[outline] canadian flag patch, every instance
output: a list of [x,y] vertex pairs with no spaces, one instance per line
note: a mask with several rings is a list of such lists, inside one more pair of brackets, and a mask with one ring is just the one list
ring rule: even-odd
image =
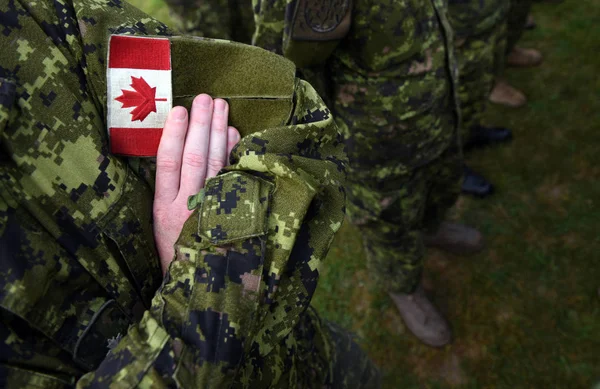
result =
[[169,39],[165,38],[112,35],[109,42],[107,76],[107,99],[108,125],[111,153],[120,155],[144,157],[156,156],[164,124],[172,105],[171,55]]

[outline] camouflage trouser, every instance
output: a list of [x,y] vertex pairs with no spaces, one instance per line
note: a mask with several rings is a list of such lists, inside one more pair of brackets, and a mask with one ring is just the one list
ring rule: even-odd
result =
[[230,40],[250,44],[254,30],[254,24],[252,8],[252,0],[165,0],[169,7],[172,19],[176,28],[186,34],[213,38]]
[[456,40],[456,55],[459,67],[459,94],[462,116],[462,130],[461,135],[463,140],[468,140],[476,126],[480,124],[487,104],[489,94],[493,86],[495,77],[502,73],[505,60],[505,23],[499,23],[493,28],[477,35],[470,36]]
[[507,53],[510,53],[521,37],[525,29],[527,18],[532,6],[532,0],[512,0],[511,3],[507,18],[507,38],[506,47]]
[[[368,197],[377,202],[380,209],[379,218],[375,220],[361,221],[357,223],[363,237],[369,271],[376,282],[390,292],[403,293],[411,293],[419,282],[422,270],[424,253],[423,232],[434,231],[443,220],[446,212],[455,202],[460,192],[460,185],[462,178],[462,157],[454,146],[437,159],[422,167],[409,172],[404,177],[399,189],[383,193],[372,192]],[[349,197],[360,201],[355,194],[365,189],[350,186]]]
[[426,51],[433,57],[416,61],[405,61],[406,75],[380,77],[374,76],[368,77],[348,71],[342,63],[333,68],[333,111],[337,122],[344,135],[349,159],[347,187],[347,214],[351,221],[360,228],[364,240],[367,263],[371,277],[389,292],[406,293],[413,291],[419,281],[424,255],[423,228],[435,229],[458,197],[462,175],[462,157],[459,152],[457,133],[457,106],[454,93],[453,79],[443,60],[446,50],[442,42],[437,42]]
[[[362,94],[356,93],[353,98],[359,99],[362,109],[355,112],[356,107],[343,109],[337,100],[337,121],[345,135],[350,160],[347,190],[347,212],[350,219],[362,232],[369,273],[376,283],[383,286],[388,292],[411,293],[418,284],[423,265],[424,250],[423,235],[424,230],[434,230],[443,219],[446,212],[455,202],[459,194],[462,175],[462,159],[453,129],[455,125],[455,117],[452,110],[447,110],[444,103],[438,102],[440,109],[431,108],[415,114],[400,125],[391,127],[377,123],[377,108],[369,106]],[[414,143],[411,135],[425,139],[433,127],[442,133],[444,140],[449,133],[450,146],[446,146],[440,155],[422,164],[413,163],[418,156],[411,153],[404,155],[403,145]],[[389,160],[385,166],[381,159]],[[435,146],[430,144],[429,149]]]

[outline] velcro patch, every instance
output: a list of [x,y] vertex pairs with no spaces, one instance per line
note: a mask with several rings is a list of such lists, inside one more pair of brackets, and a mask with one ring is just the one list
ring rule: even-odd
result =
[[107,76],[107,99],[108,125],[111,153],[120,155],[144,157],[156,156],[164,124],[172,105],[171,50],[169,38],[111,35],[109,42]]

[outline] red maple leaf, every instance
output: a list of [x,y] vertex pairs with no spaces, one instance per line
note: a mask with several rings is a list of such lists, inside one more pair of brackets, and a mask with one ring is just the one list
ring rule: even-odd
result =
[[152,112],[156,112],[156,101],[167,101],[166,98],[155,99],[156,91],[156,87],[150,87],[146,81],[141,77],[138,78],[131,76],[132,81],[131,86],[135,91],[125,90],[121,89],[123,94],[114,99],[122,103],[122,108],[136,107],[130,112],[132,116],[132,121],[138,120],[141,122]]

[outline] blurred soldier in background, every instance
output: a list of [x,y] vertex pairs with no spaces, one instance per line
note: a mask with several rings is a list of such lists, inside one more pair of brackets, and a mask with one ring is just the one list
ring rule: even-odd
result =
[[[511,0],[507,18],[506,65],[516,67],[532,67],[540,65],[543,59],[542,55],[538,50],[520,47],[517,44],[526,28],[527,17],[531,10],[532,0]],[[504,105],[511,107],[520,107],[526,104],[527,100],[525,94],[507,83],[507,81],[501,75],[498,76],[490,97],[491,102]]]
[[444,221],[446,212],[455,202],[459,193],[463,167],[458,130],[460,122],[457,93],[458,74],[453,48],[453,37],[447,16],[446,0],[436,0],[393,2],[369,0],[343,0],[333,1],[311,0],[292,1],[280,0],[255,0],[256,23],[255,44],[283,54],[296,62],[305,76],[327,96],[336,120],[344,133],[350,160],[348,180],[348,216],[363,234],[369,271],[373,278],[388,291],[409,329],[425,344],[441,347],[451,341],[451,329],[446,320],[425,294],[420,282],[425,246],[441,248],[454,253],[469,254],[483,249],[483,238],[478,231],[463,225]]
[[187,35],[191,35],[230,40],[243,43],[250,44],[254,30],[254,24],[251,0],[165,0],[170,9],[171,16],[175,28]]
[[509,66],[522,67],[532,67],[540,65],[543,59],[542,54],[537,50],[529,48],[524,48],[517,45],[523,34],[526,28],[527,18],[531,11],[532,5],[532,0],[513,0],[508,13],[507,26],[507,45],[506,43],[507,63]]
[[[483,127],[482,121],[490,93],[494,84],[494,80],[497,75],[502,74],[505,60],[505,20],[508,10],[509,4],[508,0],[473,0],[469,1],[459,0],[449,0],[449,10],[450,20],[455,33],[456,54],[459,68],[459,93],[462,118],[462,135],[464,150],[475,148],[507,141],[513,137],[511,131],[505,128],[493,127]],[[494,187],[482,176],[465,166],[462,188],[463,193],[483,197],[492,193]]]

